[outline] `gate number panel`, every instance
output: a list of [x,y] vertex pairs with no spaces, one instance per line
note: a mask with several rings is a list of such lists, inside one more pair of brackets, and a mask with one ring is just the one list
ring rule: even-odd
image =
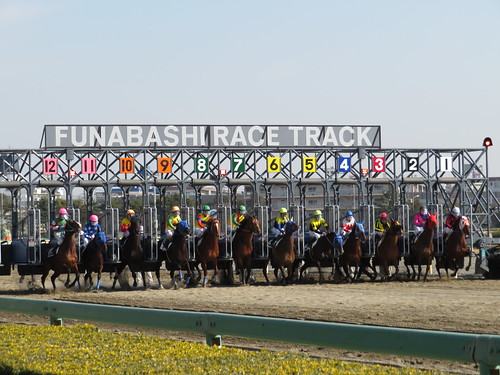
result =
[[96,172],[96,159],[94,158],[82,158],[81,161],[81,166],[82,174],[95,174]]
[[195,158],[195,171],[198,173],[204,173],[208,172],[209,167],[208,158]]
[[157,158],[158,162],[158,173],[160,173],[167,174],[172,173],[172,158],[170,157],[160,157],[162,158]]
[[58,159],[56,158],[44,158],[43,161],[43,174],[57,174],[58,172]]
[[339,157],[338,160],[338,170],[341,172],[350,172],[351,170],[351,158],[349,157]]
[[120,173],[124,173],[125,174],[134,172],[134,158],[120,158]]
[[244,158],[232,158],[231,163],[231,168],[232,172],[237,173],[243,173],[246,171],[245,160]]
[[306,172],[312,172],[312,173],[316,172],[316,157],[303,157],[303,171]]
[[268,157],[267,160],[267,169],[268,173],[277,173],[281,172],[281,157]]
[[372,161],[373,163],[372,171],[375,172],[379,173],[380,172],[385,172],[385,157],[373,157]]

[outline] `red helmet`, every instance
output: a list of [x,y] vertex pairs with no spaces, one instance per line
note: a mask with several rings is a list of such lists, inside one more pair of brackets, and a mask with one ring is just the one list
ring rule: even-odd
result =
[[95,215],[91,215],[90,217],[90,221],[97,222],[98,222],[98,216],[94,214]]
[[380,214],[380,218],[387,218],[387,213],[383,212]]

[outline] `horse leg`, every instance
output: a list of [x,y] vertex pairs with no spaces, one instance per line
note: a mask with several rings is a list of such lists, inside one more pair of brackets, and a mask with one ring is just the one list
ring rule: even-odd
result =
[[141,268],[141,272],[140,272],[142,277],[143,283],[143,289],[146,290],[147,288],[146,274],[144,270],[142,269],[144,268]]
[[56,290],[55,281],[59,276],[61,273],[57,271],[54,271],[53,275],[51,276],[51,280],[53,287],[53,292],[55,293]]
[[214,266],[214,273],[211,280],[213,282],[215,282],[217,278],[218,272],[218,265],[217,258],[215,258],[213,262]]
[[[426,282],[427,281],[427,277],[429,272],[432,261],[432,259],[430,256],[429,259],[426,265],[426,271],[423,277],[423,282]],[[439,274],[439,271],[438,272]]]
[[[73,269],[74,270],[76,275],[74,281],[67,287],[73,287],[78,281],[78,289],[81,289],[80,280],[80,273],[77,265],[75,262]],[[68,272],[68,276],[69,278],[69,274]]]
[[69,267],[67,270],[67,277],[66,281],[64,285],[67,288],[69,288],[70,277],[70,273],[71,271]]
[[203,279],[202,286],[205,287],[206,287],[207,281],[207,267],[208,267],[206,262],[204,262],[203,264],[202,262],[203,275]]
[[268,268],[269,262],[267,262],[267,264],[263,267],[262,271],[266,281],[269,284],[270,283],[267,275]]
[[389,268],[387,260],[385,260],[382,262],[382,266],[384,274],[382,277],[382,281],[388,281],[389,279]]
[[170,272],[171,282],[172,285],[173,283],[174,289],[178,289],[178,284],[175,278],[175,270],[172,268]]
[[44,272],[41,278],[41,281],[43,289],[45,290],[45,280],[48,275],[48,274],[50,270],[50,267],[48,270],[45,266]]
[[160,290],[164,289],[160,279],[160,270],[162,262],[161,260],[158,264],[156,271],[155,269],[155,273],[158,283],[158,287]]
[[320,284],[324,281],[322,273],[321,264],[319,260],[318,262],[317,260],[316,265],[318,269],[319,275],[319,282]]
[[119,276],[126,266],[126,264],[125,263],[121,263],[117,266],[116,270],[115,275],[113,280],[112,289],[115,289],[115,286],[117,281],[119,277]]

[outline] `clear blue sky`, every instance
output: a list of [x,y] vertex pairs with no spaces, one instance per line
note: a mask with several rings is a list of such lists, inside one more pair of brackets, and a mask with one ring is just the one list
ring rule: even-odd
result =
[[494,144],[490,151],[490,175],[500,177],[500,0],[432,0],[412,1],[390,0],[298,1],[288,0],[218,1],[130,1],[0,0],[0,148],[38,148],[44,124],[190,124],[381,124],[383,148],[480,148],[485,135],[492,137]]

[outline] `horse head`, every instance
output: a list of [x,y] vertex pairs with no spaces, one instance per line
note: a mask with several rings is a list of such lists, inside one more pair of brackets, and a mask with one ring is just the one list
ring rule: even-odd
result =
[[210,233],[211,233],[215,236],[219,236],[220,232],[220,222],[218,218],[216,217],[212,217],[208,220],[207,225],[207,232]]
[[397,235],[401,235],[403,231],[403,227],[398,221],[394,220],[391,217],[391,223],[389,229],[387,230],[387,234]]
[[435,231],[437,230],[437,224],[438,226],[437,219],[437,215],[435,215],[429,214],[429,215],[424,224],[424,229],[427,229]]
[[140,232],[141,221],[139,217],[135,216],[133,218],[132,216],[131,223],[129,229],[130,234],[133,234],[138,235]]
[[284,228],[286,233],[288,234],[292,234],[294,232],[298,230],[298,226],[294,221],[290,220],[285,224],[285,228]]
[[363,222],[356,222],[356,223],[351,233],[355,238],[360,240],[361,242],[365,242],[366,240],[366,235],[364,229]]
[[260,225],[258,219],[254,216],[247,215],[243,221],[241,222],[240,229],[247,230],[256,234],[262,233],[261,232],[261,230]]
[[81,224],[78,222],[74,220],[68,219],[66,222],[66,224],[65,231],[73,234],[77,233],[81,231]]
[[470,227],[468,218],[466,216],[462,216],[460,220],[459,227],[466,236],[470,235]]
[[189,235],[190,233],[190,229],[189,224],[185,221],[183,220],[178,223],[176,228],[175,233],[179,235]]

